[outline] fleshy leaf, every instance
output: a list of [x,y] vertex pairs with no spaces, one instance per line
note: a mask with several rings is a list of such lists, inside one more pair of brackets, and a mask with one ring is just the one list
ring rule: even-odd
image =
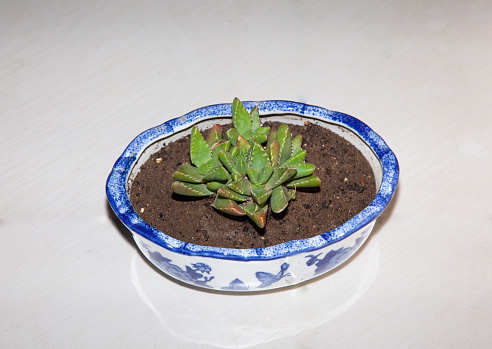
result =
[[199,184],[187,183],[176,181],[171,186],[172,191],[177,194],[188,196],[195,196],[197,197],[208,196],[215,194],[207,188],[205,184]]
[[230,176],[232,181],[236,181],[241,179],[242,178],[243,178],[241,174],[231,174],[231,176]]
[[232,190],[226,186],[224,186],[218,190],[217,193],[225,198],[227,198],[236,201],[242,202],[248,200],[249,198],[248,196],[240,194]]
[[288,188],[312,187],[318,187],[320,183],[320,179],[316,176],[312,175],[311,176],[295,179],[287,183],[286,186]]
[[246,139],[250,137],[251,137],[251,136],[253,133],[254,132],[250,129],[248,129],[246,130],[240,135]]
[[244,137],[240,135],[238,138],[237,143],[237,147],[238,147],[241,154],[245,154],[249,151],[250,147],[251,147],[249,143]]
[[254,130],[253,135],[257,135],[264,134],[268,136],[268,135],[270,131],[270,127],[266,126],[262,127],[257,128],[259,129]]
[[227,184],[227,187],[238,193],[243,195],[250,196],[251,194],[251,183],[246,179],[241,179]]
[[286,124],[282,124],[277,131],[276,138],[276,139],[279,143],[280,158],[279,163],[281,164],[287,161],[291,155],[292,150],[291,145],[291,137],[292,137],[289,129],[287,125]]
[[302,136],[300,135],[298,135],[292,139],[292,154],[295,155],[296,155],[296,149],[301,149],[302,143]]
[[245,158],[243,154],[239,154],[236,159],[236,161],[235,166],[239,174],[243,175],[247,173],[246,172],[248,167],[248,162]]
[[277,187],[285,182],[295,175],[298,171],[294,168],[288,168],[282,167],[284,168],[278,168],[274,170],[272,175],[268,181],[265,185],[265,189],[273,189]]
[[240,205],[242,209],[246,212],[246,215],[252,220],[254,224],[263,229],[266,223],[266,216],[268,208],[268,206],[264,206],[260,208],[260,207],[253,202],[247,202],[249,203],[242,204]]
[[198,172],[200,175],[204,175],[209,171],[216,166],[216,161],[213,159],[211,159],[201,164],[198,168]]
[[234,127],[238,130],[241,135],[247,130],[252,128],[252,123],[250,115],[239,99],[235,98],[232,104],[232,115],[233,123]]
[[251,168],[248,168],[246,172],[248,177],[250,181],[253,185],[258,185],[258,171],[255,170]]
[[267,190],[263,188],[252,188],[251,191],[251,195],[256,203],[261,206],[263,206],[266,202],[270,196],[272,192],[271,190]]
[[229,176],[227,170],[222,166],[220,165],[213,168],[207,172],[203,178],[203,180],[207,182],[212,181],[227,181],[229,180]]
[[280,149],[279,142],[277,141],[272,142],[268,148],[267,146],[268,152],[268,153],[272,166],[276,167],[279,165],[280,155]]
[[230,150],[231,145],[230,141],[219,141],[215,143],[214,144],[211,148],[212,152],[212,158],[218,160],[218,154],[220,151],[224,151],[226,152]]
[[296,148],[294,149],[293,147],[293,151],[292,156],[295,156],[302,152],[303,152],[302,148]]
[[288,160],[281,164],[281,166],[290,166],[299,164],[303,163],[306,153],[306,151],[305,150],[301,150],[299,153],[289,158]]
[[[250,113],[251,120],[252,122],[251,127],[252,131],[255,131],[260,128],[261,124],[260,125],[259,115],[259,111],[257,106],[253,107]],[[267,131],[266,133],[268,133]]]
[[274,189],[273,189],[270,202],[271,202],[271,207],[273,212],[277,213],[281,212],[287,207],[290,197],[290,196],[287,189],[283,186],[279,186]]
[[239,133],[237,129],[233,128],[232,128],[227,131],[226,130],[226,135],[227,139],[231,142],[232,145],[236,145],[237,144],[237,140],[240,134]]
[[296,174],[292,179],[296,179],[304,177],[311,175],[314,171],[315,167],[315,165],[310,163],[303,163],[299,164],[290,166],[297,169],[297,173]]
[[259,171],[258,178],[258,184],[260,185],[264,185],[270,178],[274,170],[273,166],[269,165],[268,165]]
[[219,124],[215,124],[210,130],[207,136],[207,137],[206,141],[208,145],[212,147],[213,144],[222,139],[222,129],[220,125]]
[[270,165],[270,161],[268,156],[267,154],[261,145],[256,141],[254,141],[252,147],[250,163],[249,167],[257,171],[259,171],[263,168],[268,165]]
[[239,149],[236,147],[232,147],[228,153],[230,156],[231,160],[235,162],[237,157],[239,153]]
[[220,151],[218,155],[218,157],[220,161],[231,174],[240,174],[237,169],[232,159],[231,158],[230,154],[224,151]]
[[262,144],[266,142],[268,137],[268,133],[270,129],[269,127],[261,127],[257,129],[249,136],[244,138],[246,138],[250,144],[255,140]]
[[216,181],[211,181],[206,183],[207,189],[208,189],[215,192],[225,185],[225,183]]
[[184,163],[173,175],[173,179],[180,181],[191,183],[203,183],[203,176],[199,174],[198,169],[198,168],[188,163]]
[[242,216],[246,215],[246,213],[235,201],[217,196],[214,201],[212,205],[214,208],[220,211],[230,215],[238,216]]
[[247,138],[248,142],[253,143],[251,142],[256,141],[260,143],[265,143],[263,142],[267,141],[267,135],[265,134],[260,134],[254,135],[254,134]]
[[272,143],[276,140],[276,135],[277,131],[275,130],[271,130],[268,135],[267,138],[267,143],[266,145],[267,149],[269,148]]
[[210,147],[200,133],[197,127],[193,126],[191,131],[190,152],[191,160],[194,165],[198,167],[203,163],[211,159],[211,151]]

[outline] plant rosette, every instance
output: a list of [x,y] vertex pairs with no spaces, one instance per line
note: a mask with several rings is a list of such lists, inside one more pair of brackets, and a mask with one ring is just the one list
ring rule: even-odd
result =
[[131,142],[116,162],[107,180],[106,191],[109,203],[117,216],[132,233],[135,241],[144,256],[164,273],[178,280],[199,287],[224,291],[257,291],[289,286],[317,277],[337,267],[349,259],[367,239],[377,219],[388,205],[396,189],[399,175],[399,166],[395,155],[380,136],[358,119],[343,113],[331,111],[324,108],[291,101],[270,100],[258,102],[242,102],[248,112],[257,108],[261,121],[274,121],[302,125],[307,122],[314,123],[335,132],[356,147],[368,161],[374,173],[377,191],[375,198],[368,206],[348,221],[334,229],[306,239],[288,241],[278,245],[261,248],[239,249],[198,245],[178,240],[155,228],[142,220],[131,204],[129,194],[132,183],[142,164],[155,152],[168,143],[190,134],[194,130],[202,130],[210,128],[217,124],[231,123],[232,104],[220,104],[203,107],[143,132]]

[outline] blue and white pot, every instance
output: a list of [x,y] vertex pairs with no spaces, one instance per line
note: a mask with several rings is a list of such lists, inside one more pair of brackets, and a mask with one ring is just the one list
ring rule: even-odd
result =
[[248,110],[258,105],[262,120],[277,121],[301,125],[308,121],[329,129],[349,141],[361,151],[373,169],[376,180],[377,194],[373,201],[361,212],[338,228],[308,239],[291,241],[265,248],[243,249],[220,248],[192,244],[178,240],[144,222],[131,205],[128,193],[139,167],[155,152],[165,144],[189,134],[192,126],[197,125],[199,129],[205,129],[217,124],[231,123],[231,104],[220,104],[203,107],[141,133],[128,146],[115,164],[108,178],[106,188],[108,200],[116,215],[132,233],[137,245],[143,254],[159,269],[172,277],[189,284],[210,289],[233,291],[255,291],[277,288],[296,284],[324,274],[348,260],[367,239],[378,217],[388,205],[395,191],[399,175],[398,162],[394,154],[381,137],[362,122],[352,116],[318,107],[290,101],[270,100],[258,102],[242,102]]

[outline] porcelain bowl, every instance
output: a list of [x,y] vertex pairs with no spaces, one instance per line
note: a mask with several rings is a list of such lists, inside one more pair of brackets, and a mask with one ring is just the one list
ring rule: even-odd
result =
[[128,193],[140,166],[156,151],[169,142],[189,134],[192,126],[196,124],[199,129],[206,129],[217,123],[222,124],[231,122],[231,104],[220,104],[203,107],[143,132],[131,142],[116,162],[107,180],[106,191],[109,202],[116,215],[132,233],[135,241],[144,256],[163,272],[176,279],[195,286],[224,291],[256,291],[289,286],[317,277],[339,266],[351,257],[367,239],[378,217],[388,205],[395,191],[399,175],[398,160],[383,139],[361,121],[349,115],[319,107],[291,101],[271,100],[256,102],[242,102],[248,110],[258,105],[262,121],[279,121],[296,124],[303,124],[307,121],[323,126],[343,137],[359,149],[369,162],[375,174],[377,194],[373,201],[362,211],[350,220],[335,229],[307,239],[290,241],[266,248],[244,249],[219,248],[192,244],[180,241],[153,227],[142,220],[131,205]]

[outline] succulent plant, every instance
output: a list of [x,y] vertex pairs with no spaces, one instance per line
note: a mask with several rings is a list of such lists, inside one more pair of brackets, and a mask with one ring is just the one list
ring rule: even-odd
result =
[[321,180],[313,174],[315,166],[304,161],[306,153],[301,147],[303,138],[299,135],[293,138],[287,125],[283,124],[276,130],[261,126],[257,106],[249,112],[236,97],[232,104],[232,118],[234,127],[225,132],[224,139],[221,125],[215,124],[204,139],[196,126],[191,129],[190,151],[191,163],[184,163],[172,176],[176,180],[172,185],[172,190],[177,194],[189,196],[216,196],[212,206],[219,211],[234,216],[247,216],[260,228],[264,228],[269,203],[273,212],[280,213],[287,207],[290,200],[295,199],[296,187],[318,187]]

